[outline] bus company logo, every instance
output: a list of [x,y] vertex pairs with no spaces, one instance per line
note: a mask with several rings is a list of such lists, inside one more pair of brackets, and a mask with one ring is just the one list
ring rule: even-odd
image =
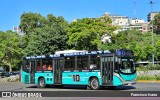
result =
[[11,92],[2,92],[2,97],[11,97]]

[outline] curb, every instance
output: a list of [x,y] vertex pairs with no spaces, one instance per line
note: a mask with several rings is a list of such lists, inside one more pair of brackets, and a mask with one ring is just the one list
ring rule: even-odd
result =
[[160,83],[160,80],[137,80],[137,82],[144,83]]

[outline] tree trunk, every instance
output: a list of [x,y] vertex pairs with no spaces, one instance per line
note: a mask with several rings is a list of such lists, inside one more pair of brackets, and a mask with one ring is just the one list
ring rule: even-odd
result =
[[12,72],[12,68],[10,64],[9,68],[9,72]]

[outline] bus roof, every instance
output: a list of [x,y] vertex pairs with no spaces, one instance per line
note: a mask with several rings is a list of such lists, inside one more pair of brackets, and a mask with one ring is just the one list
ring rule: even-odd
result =
[[87,50],[66,50],[62,51],[56,51],[55,54],[63,54],[70,53],[83,52],[87,52]]
[[115,51],[111,50],[104,50],[94,51],[80,50],[71,50],[57,51],[53,54],[46,55],[32,56],[28,56],[24,58],[28,59],[43,58],[49,57],[50,58],[61,57],[74,56],[78,56],[91,55],[106,54],[117,53],[115,54],[119,57],[133,57],[133,52],[130,50],[123,49],[119,49]]

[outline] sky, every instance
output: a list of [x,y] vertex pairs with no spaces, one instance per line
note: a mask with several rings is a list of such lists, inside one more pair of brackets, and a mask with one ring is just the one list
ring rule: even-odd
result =
[[[151,13],[151,5],[149,4],[150,0],[4,0],[0,0],[0,30],[4,32],[7,30],[12,30],[13,28],[13,26],[19,26],[20,22],[20,17],[25,11],[26,13],[29,12],[38,13],[45,17],[49,14],[52,14],[56,16],[62,16],[69,22],[70,22],[74,19],[90,18],[94,18],[101,17],[105,12],[109,12],[111,14],[117,15],[128,16],[129,18],[133,18],[135,17],[139,19],[145,19],[143,20],[147,21],[147,15],[150,11]],[[160,11],[160,0],[152,0],[156,4],[153,4],[152,11]],[[136,9],[136,16],[134,13],[134,9],[135,7]],[[136,2],[136,4],[134,8],[134,6],[134,1]]]

